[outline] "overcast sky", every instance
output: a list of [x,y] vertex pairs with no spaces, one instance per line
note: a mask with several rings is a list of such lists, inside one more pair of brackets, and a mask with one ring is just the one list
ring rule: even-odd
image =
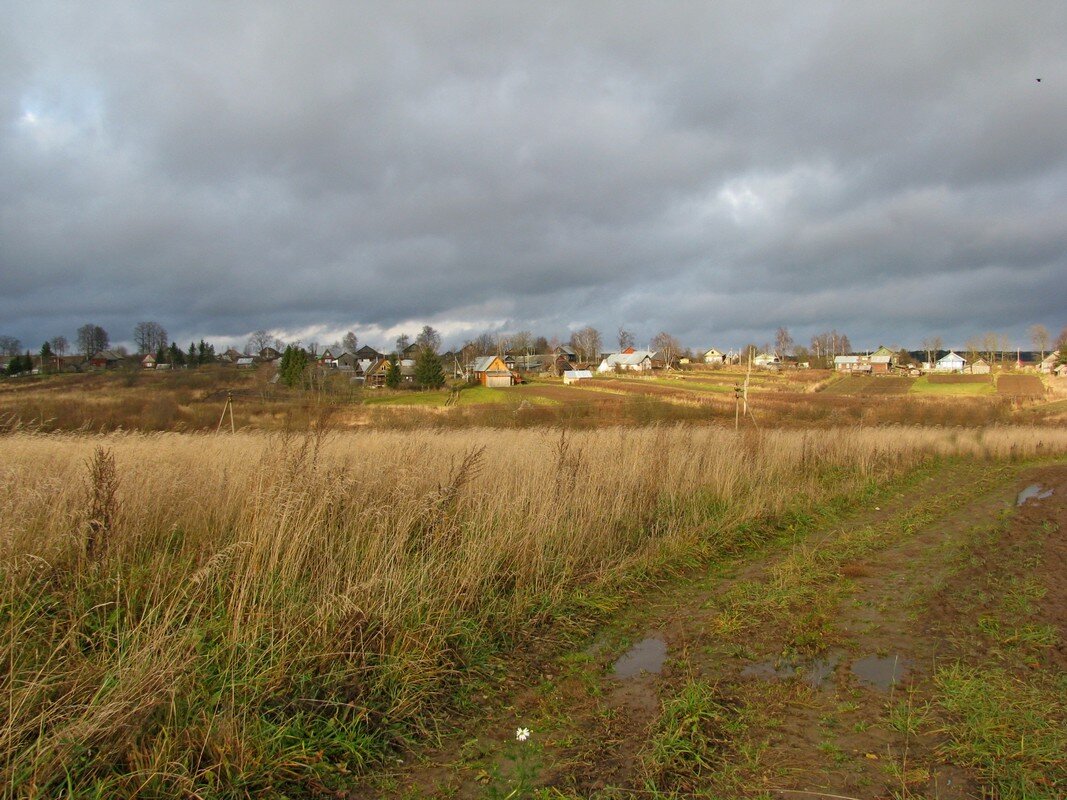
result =
[[805,345],[812,334],[835,327],[859,347],[908,345],[936,333],[957,347],[973,335],[997,330],[1027,348],[1027,327],[1042,322],[1055,334],[1067,319],[1067,3],[736,2],[303,3],[131,2],[50,3],[6,1],[0,44],[0,331],[31,346],[92,321],[127,343],[138,320],[159,321],[184,346],[192,337],[242,346],[250,331],[265,327],[287,340],[330,342],[349,330],[377,347],[431,323],[450,345],[490,328],[560,336],[591,323],[612,343],[621,324],[643,341],[665,329],[693,348],[770,342],[781,324]]

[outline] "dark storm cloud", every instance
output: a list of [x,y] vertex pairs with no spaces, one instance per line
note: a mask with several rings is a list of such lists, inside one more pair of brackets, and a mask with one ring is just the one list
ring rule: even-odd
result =
[[429,321],[455,339],[489,326],[565,336],[569,327],[596,324],[609,342],[621,323],[645,340],[665,328],[692,345],[762,343],[784,324],[801,340],[831,326],[847,331],[855,344],[912,343],[931,333],[964,338],[994,328],[1025,344],[1025,327],[1037,321],[1056,329],[1066,321],[1056,297],[1067,270],[1067,10],[1059,3],[1003,4],[468,4],[464,3],[61,5],[34,2],[14,7],[0,36],[0,330],[33,343],[94,320],[126,340],[139,319],[158,319],[180,340],[203,336],[235,341],[261,326],[288,336],[331,338],[350,327],[377,344]]

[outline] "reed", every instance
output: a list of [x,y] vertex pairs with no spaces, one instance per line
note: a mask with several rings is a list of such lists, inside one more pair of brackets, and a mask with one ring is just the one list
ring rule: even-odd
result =
[[862,428],[734,433],[720,429],[651,426],[562,433],[558,430],[491,430],[227,435],[116,433],[103,436],[17,432],[2,437],[0,513],[0,782],[5,797],[68,795],[242,796],[341,790],[355,773],[370,769],[400,740],[431,736],[464,677],[552,620],[566,621],[589,594],[624,593],[631,581],[695,554],[707,558],[747,544],[764,522],[853,495],[937,457],[1024,458],[1067,453],[1067,430],[1061,427],[964,429]]

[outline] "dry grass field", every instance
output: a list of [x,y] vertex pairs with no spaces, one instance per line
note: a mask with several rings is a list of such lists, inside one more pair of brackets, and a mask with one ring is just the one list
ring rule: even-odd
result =
[[432,738],[442,714],[460,704],[493,659],[539,630],[575,627],[619,605],[628,588],[698,559],[717,559],[771,535],[818,505],[849,504],[869,487],[937,459],[1019,459],[1067,452],[1064,428],[937,430],[898,428],[766,432],[655,426],[571,433],[493,430],[287,434],[8,434],[3,437],[0,573],[0,652],[4,713],[0,715],[0,780],[4,796],[177,797],[318,796],[346,790],[356,774],[374,771],[395,745]]
[[[745,382],[745,373],[725,369],[677,371],[654,377],[607,376],[579,386],[564,386],[559,379],[532,378],[528,384],[505,389],[463,386],[455,397],[449,390],[433,391],[364,389],[339,374],[330,375],[311,391],[296,391],[271,383],[269,371],[243,372],[214,365],[191,371],[155,373],[142,372],[51,376],[0,380],[0,430],[108,432],[118,430],[165,431],[214,431],[219,424],[228,391],[233,393],[234,425],[240,429],[274,431],[307,429],[314,421],[328,415],[334,427],[353,429],[396,429],[494,427],[524,428],[563,425],[571,429],[664,423],[732,425],[734,416],[734,387]],[[894,377],[840,377],[821,370],[795,370],[786,372],[753,374],[748,381],[752,425],[778,427],[904,424],[980,426],[1028,421],[1030,406],[1054,400],[1036,376],[1002,375],[996,386],[987,376],[932,376],[918,379]]]

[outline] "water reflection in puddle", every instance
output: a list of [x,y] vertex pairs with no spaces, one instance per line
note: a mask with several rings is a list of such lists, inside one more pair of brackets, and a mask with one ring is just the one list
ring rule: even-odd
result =
[[1017,497],[1016,505],[1020,506],[1032,499],[1037,500],[1045,499],[1052,496],[1054,490],[1050,488],[1046,489],[1041,484],[1031,484],[1022,490]]
[[822,688],[833,674],[836,667],[839,662],[839,657],[834,654],[825,658],[813,660],[807,667],[805,673],[804,680],[814,688]]
[[643,672],[658,674],[661,670],[666,657],[667,649],[666,643],[662,638],[650,637],[642,640],[616,660],[614,667],[614,677],[625,679],[634,677]]
[[764,661],[747,665],[742,669],[741,674],[744,677],[750,677],[770,680],[790,678],[795,675],[796,670],[791,664],[772,661]]
[[887,656],[888,657],[871,656],[855,661],[851,667],[852,673],[863,683],[885,692],[901,680],[907,673],[910,666],[910,661],[897,655]]
[[815,688],[822,688],[833,674],[836,667],[840,660],[838,655],[832,654],[825,657],[798,664],[771,660],[749,664],[742,669],[741,676],[767,680],[782,680],[798,676],[806,683]]

